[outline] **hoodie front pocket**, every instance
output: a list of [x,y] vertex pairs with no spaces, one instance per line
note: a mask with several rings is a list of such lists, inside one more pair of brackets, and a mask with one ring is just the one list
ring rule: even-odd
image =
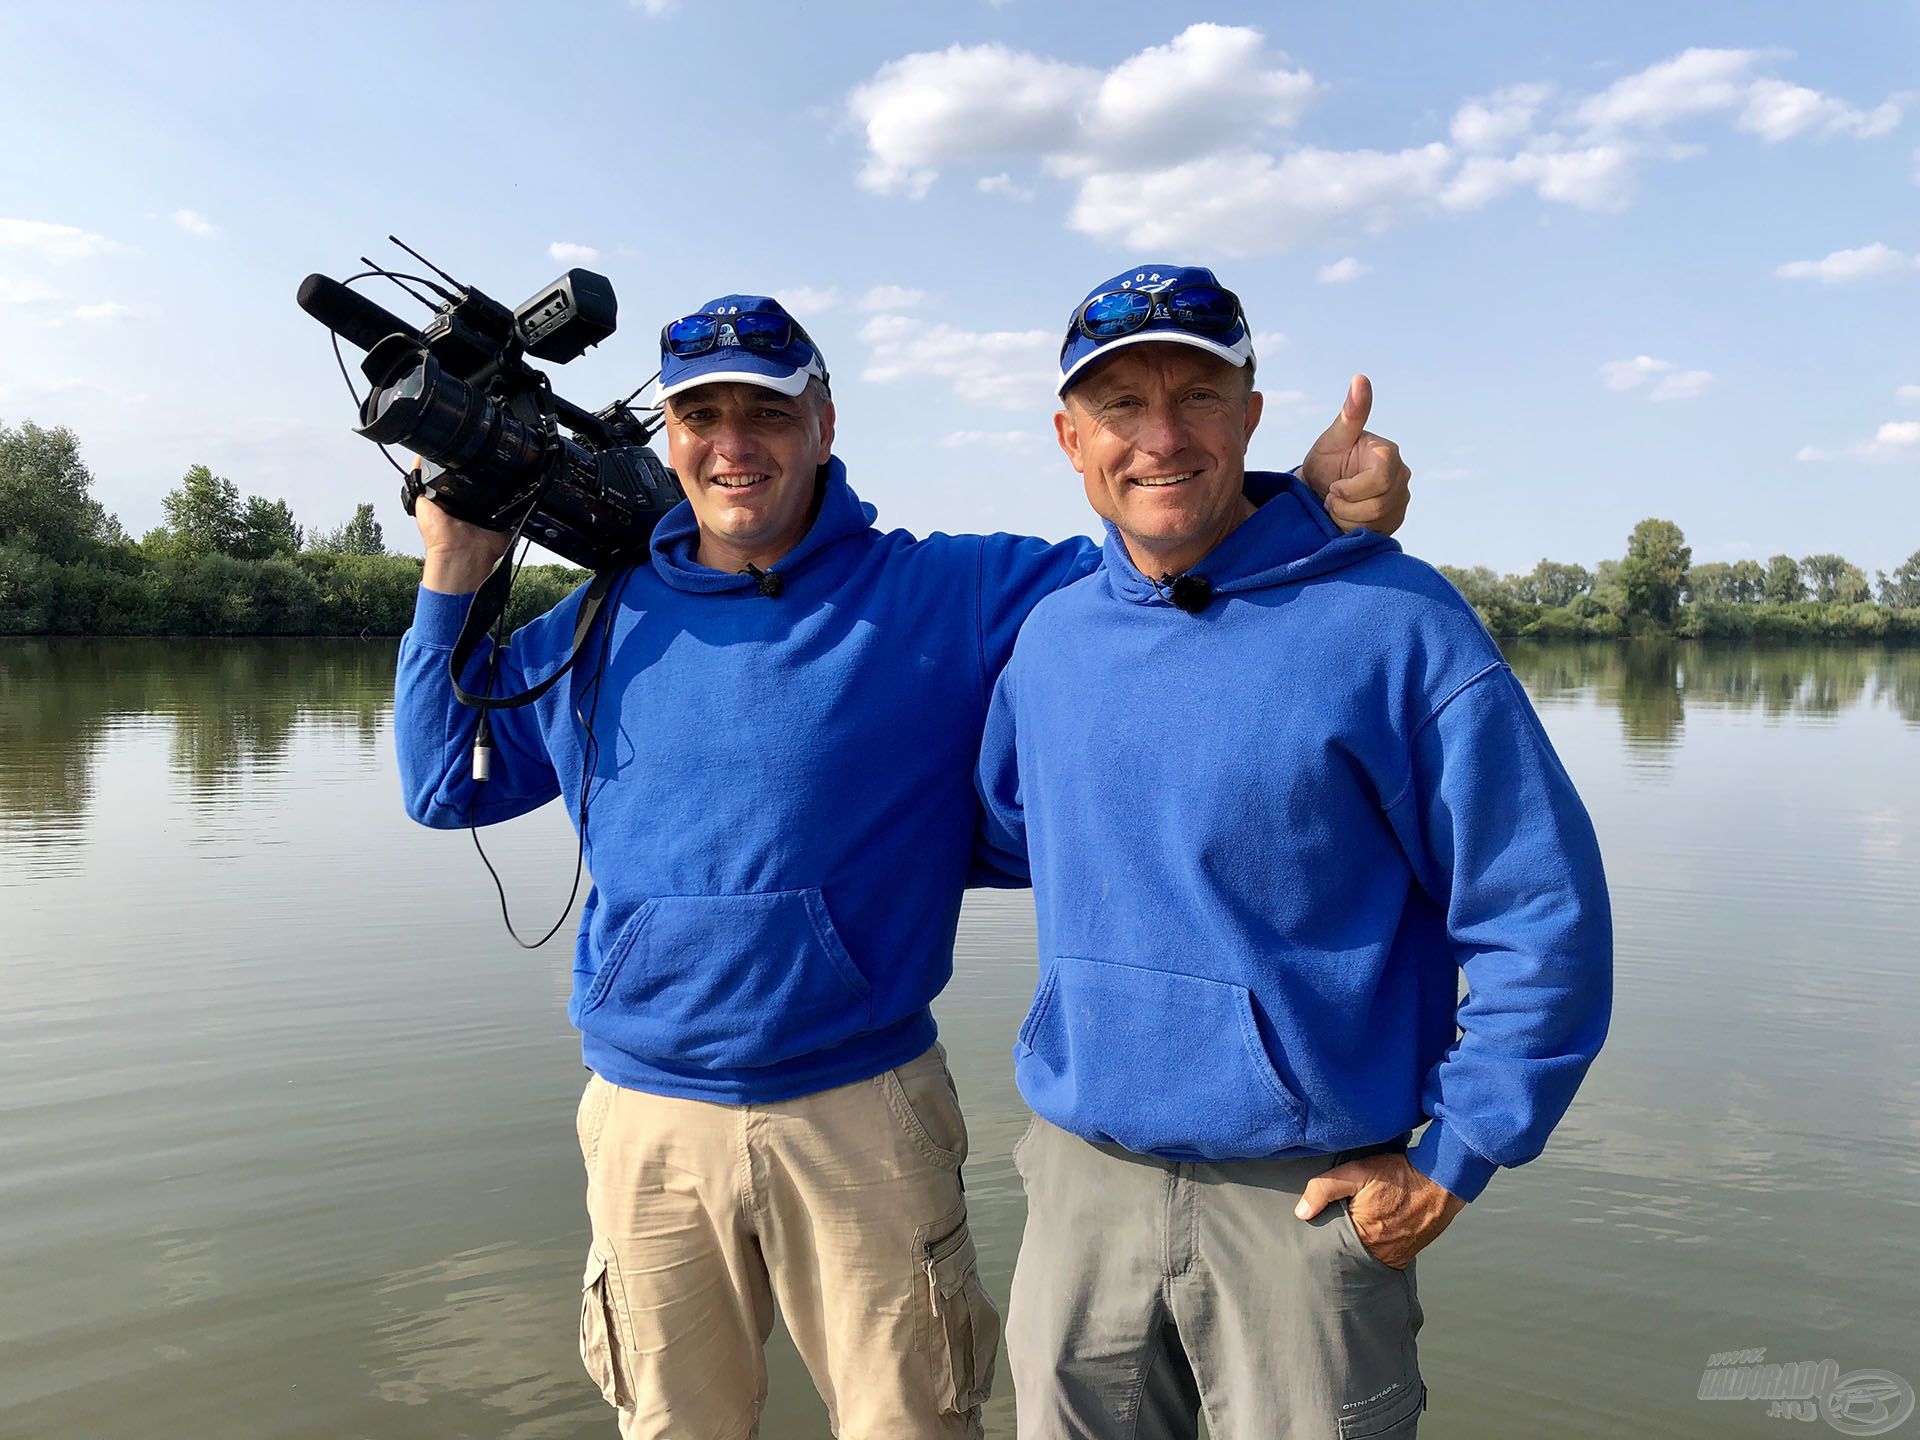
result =
[[1259,1033],[1251,993],[1240,985],[1185,974],[1081,958],[1061,958],[1044,981],[1020,1037],[1018,1070],[1022,1090],[1037,1112],[1083,1136],[1104,1136],[1131,1151],[1200,1160],[1263,1159],[1305,1142],[1305,1109],[1276,1072]]
[[868,1028],[871,1009],[871,989],[840,940],[819,889],[737,895],[668,896],[651,899],[629,920],[583,1001],[578,1019],[581,1031],[646,1060],[723,1069],[769,1066],[832,1047]]

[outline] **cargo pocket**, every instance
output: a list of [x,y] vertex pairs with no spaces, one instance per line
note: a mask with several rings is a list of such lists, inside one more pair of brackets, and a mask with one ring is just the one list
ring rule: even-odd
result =
[[836,1046],[869,1027],[871,988],[845,948],[818,889],[751,894],[657,897],[648,901],[621,927],[573,1018],[583,1033],[640,1058],[718,1069],[766,1067]]
[[1266,1158],[1304,1144],[1308,1130],[1305,1109],[1278,1074],[1260,1036],[1252,995],[1244,986],[1173,971],[1068,957],[1056,959],[1042,983],[1015,1049],[1020,1089],[1037,1113],[1087,1138],[1105,1138],[1137,1153],[1210,1161]]
[[610,1405],[622,1409],[632,1408],[633,1400],[627,1362],[631,1341],[618,1269],[596,1244],[590,1250],[582,1284],[580,1320],[580,1354],[586,1370]]
[[923,1269],[927,1278],[931,1323],[927,1342],[932,1364],[935,1400],[943,1413],[963,1415],[985,1403],[990,1396],[1001,1331],[1001,1319],[978,1280],[976,1250],[962,1209],[928,1229],[932,1237],[920,1241]]
[[1416,1435],[1417,1421],[1428,1403],[1425,1385],[1416,1380],[1375,1400],[1368,1402],[1341,1416],[1338,1423],[1339,1440],[1408,1440]]

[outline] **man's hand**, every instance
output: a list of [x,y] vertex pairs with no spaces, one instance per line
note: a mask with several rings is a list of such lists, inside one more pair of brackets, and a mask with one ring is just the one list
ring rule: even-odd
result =
[[454,518],[423,495],[415,503],[414,516],[423,540],[424,556],[422,586],[428,590],[451,594],[468,594],[478,589],[508,546],[508,534],[485,529]]
[[1390,1152],[1346,1162],[1309,1181],[1294,1213],[1303,1220],[1311,1219],[1329,1203],[1350,1196],[1349,1209],[1363,1245],[1376,1259],[1396,1269],[1404,1269],[1421,1249],[1433,1241],[1468,1203],[1414,1169],[1403,1153]]
[[1398,445],[1364,429],[1372,403],[1371,381],[1364,375],[1355,375],[1339,416],[1312,445],[1300,468],[1300,474],[1325,503],[1329,515],[1344,532],[1363,527],[1389,536],[1403,523],[1409,502],[1410,471],[1402,460]]

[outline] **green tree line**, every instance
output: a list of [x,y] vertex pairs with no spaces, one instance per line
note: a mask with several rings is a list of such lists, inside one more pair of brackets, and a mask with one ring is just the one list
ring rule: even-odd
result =
[[1623,558],[1599,562],[1593,569],[1543,559],[1529,574],[1502,576],[1488,567],[1439,567],[1497,635],[1551,638],[1610,638],[1645,635],[1752,641],[1810,639],[1920,642],[1920,551],[1890,572],[1877,572],[1877,587],[1861,569],[1836,553],[1695,564],[1681,528],[1671,521],[1649,517],[1632,529]]
[[[422,566],[417,557],[388,554],[372,503],[359,504],[351,518],[331,530],[301,526],[285,500],[241,494],[233,482],[198,464],[161,500],[165,522],[135,541],[92,495],[93,480],[73,431],[25,422],[14,428],[0,423],[0,634],[147,635],[398,635],[410,625]],[[516,624],[551,607],[586,577],[570,566],[525,566],[515,584],[511,620]]]

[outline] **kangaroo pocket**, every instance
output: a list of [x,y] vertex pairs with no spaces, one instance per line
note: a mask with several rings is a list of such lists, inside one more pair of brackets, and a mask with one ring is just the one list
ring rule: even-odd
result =
[[1278,1075],[1260,1037],[1251,996],[1246,987],[1196,976],[1079,958],[1061,958],[1049,971],[1020,1035],[1017,1050],[1019,1086],[1036,1112],[1089,1139],[1105,1138],[1136,1152],[1185,1159],[1220,1160],[1264,1158],[1305,1143],[1306,1112]]
[[738,895],[660,897],[649,901],[624,925],[580,1004],[576,1021],[584,1033],[652,1063],[720,1069],[770,1066],[835,1046],[870,1026],[871,990],[836,933],[819,889]]

